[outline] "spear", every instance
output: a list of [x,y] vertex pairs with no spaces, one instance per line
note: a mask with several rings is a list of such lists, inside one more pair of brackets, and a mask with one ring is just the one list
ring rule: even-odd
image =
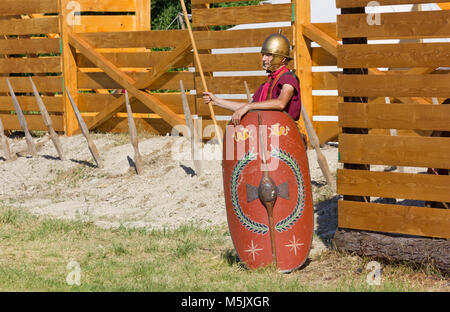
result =
[[100,157],[97,149],[96,146],[90,136],[89,131],[72,97],[66,86],[65,88],[72,107],[76,116],[78,123],[80,127],[81,131],[87,140],[89,149],[96,163],[98,168],[103,168],[103,164]]
[[65,156],[64,156],[61,144],[58,136],[53,127],[53,124],[48,112],[42,99],[30,75],[29,79],[32,86],[33,92],[35,96],[38,105],[44,122],[49,131],[50,137],[58,153],[60,159],[64,161],[66,160]]
[[16,97],[10,82],[8,78],[6,78],[6,79],[13,103],[21,126],[24,131],[29,153],[34,157],[38,156],[37,155],[37,152],[36,147],[31,136],[30,132],[29,132],[27,123],[18,101]]
[[128,92],[126,89],[125,91],[126,106],[128,117],[129,131],[130,133],[131,143],[134,149],[135,155],[135,161],[134,159],[137,174],[139,175],[143,173],[143,164],[142,157],[139,151],[138,142],[138,138],[137,131],[129,99]]

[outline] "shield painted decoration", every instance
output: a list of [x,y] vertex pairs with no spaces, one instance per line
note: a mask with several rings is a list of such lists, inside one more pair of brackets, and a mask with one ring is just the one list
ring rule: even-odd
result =
[[279,111],[251,111],[244,116],[239,126],[228,125],[225,134],[222,163],[227,217],[230,232],[237,254],[246,267],[253,269],[274,264],[280,272],[290,272],[303,265],[308,256],[311,246],[314,224],[310,175],[305,146],[295,122],[287,113]]

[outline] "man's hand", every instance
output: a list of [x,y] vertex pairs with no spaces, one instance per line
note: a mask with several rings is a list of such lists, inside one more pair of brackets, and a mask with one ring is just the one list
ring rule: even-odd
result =
[[212,102],[214,103],[217,99],[217,98],[213,93],[209,92],[203,92],[203,99],[205,103],[206,104],[210,104],[208,103]]
[[247,104],[245,104],[237,110],[236,110],[232,116],[232,122],[235,126],[239,125],[242,118],[250,109],[249,105]]

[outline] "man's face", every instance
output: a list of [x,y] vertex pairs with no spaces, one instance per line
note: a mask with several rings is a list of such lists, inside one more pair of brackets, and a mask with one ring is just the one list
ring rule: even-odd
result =
[[273,59],[273,55],[272,54],[264,53],[262,55],[263,69],[267,71],[269,68]]

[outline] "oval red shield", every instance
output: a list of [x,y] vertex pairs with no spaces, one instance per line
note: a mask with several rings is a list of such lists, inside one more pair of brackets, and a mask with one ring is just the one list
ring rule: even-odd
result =
[[[304,144],[295,122],[287,113],[279,111],[251,111],[244,116],[239,126],[228,125],[225,134],[223,154],[223,175],[228,224],[233,243],[238,255],[248,268],[253,269],[269,265],[275,262],[279,271],[289,272],[301,266],[307,259],[311,245],[313,232],[313,212],[311,186],[308,161]],[[273,227],[269,223],[269,214],[262,200],[260,183],[265,171],[273,182],[274,187],[272,193],[276,193],[273,209]],[[261,166],[265,156],[265,166]],[[265,155],[260,151],[266,150]],[[273,251],[272,242],[275,247]]]

